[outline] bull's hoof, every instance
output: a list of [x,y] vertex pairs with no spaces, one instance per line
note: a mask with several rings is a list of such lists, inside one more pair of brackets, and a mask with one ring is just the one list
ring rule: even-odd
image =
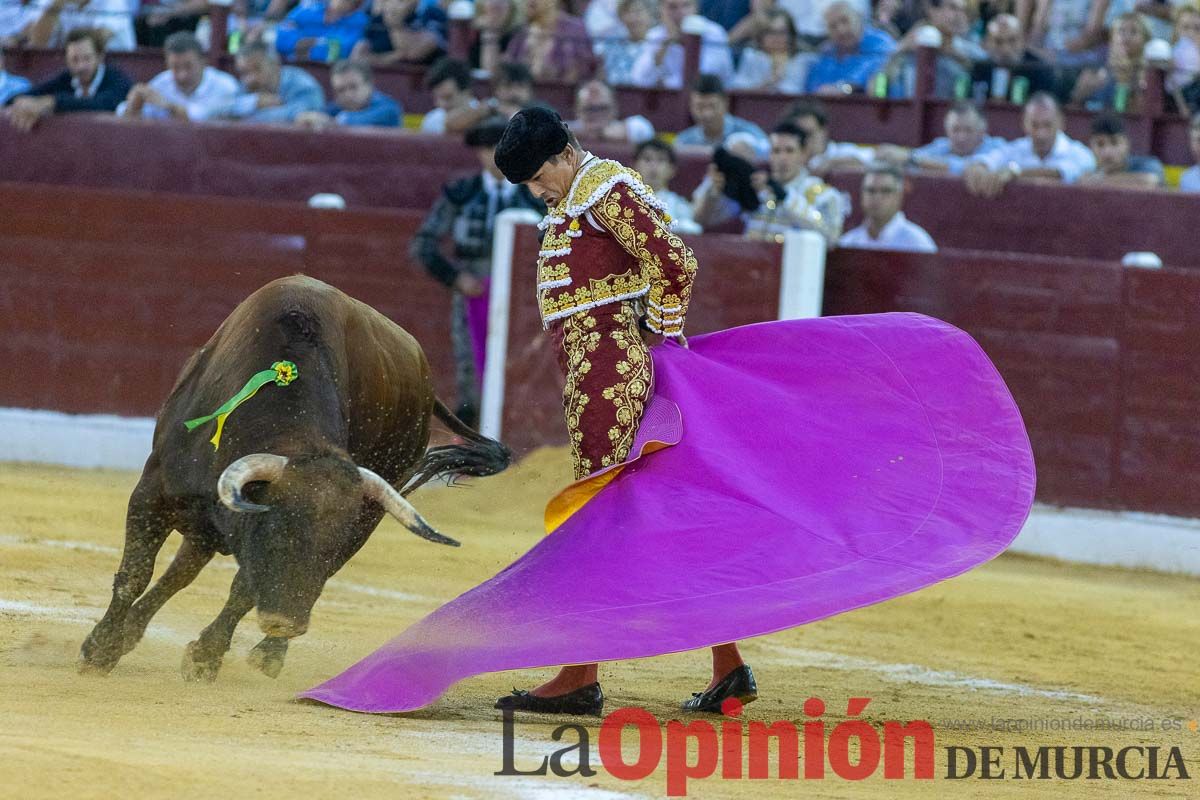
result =
[[283,667],[288,645],[288,640],[284,638],[267,637],[258,643],[250,652],[247,659],[250,665],[270,678],[276,678],[280,673]]
[[211,683],[215,680],[220,669],[223,657],[219,656],[214,658],[204,659],[200,657],[198,640],[187,644],[181,663],[181,675],[185,681],[194,682],[204,682]]
[[81,647],[80,654],[77,661],[77,672],[82,675],[108,675],[120,660],[121,653],[116,652],[116,648],[102,646],[97,643],[93,635],[89,635]]
[[115,660],[108,662],[100,662],[90,661],[81,654],[77,661],[76,668],[78,673],[82,675],[89,675],[104,676],[110,673],[116,664]]

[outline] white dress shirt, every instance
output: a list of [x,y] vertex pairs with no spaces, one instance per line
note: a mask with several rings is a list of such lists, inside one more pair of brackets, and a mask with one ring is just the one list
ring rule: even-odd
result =
[[903,212],[898,212],[882,228],[878,238],[871,238],[866,222],[841,236],[838,242],[841,247],[933,253],[937,252],[937,247],[931,236],[921,227],[907,220]]
[[[170,70],[161,72],[148,82],[148,86],[160,94],[166,102],[184,107],[190,120],[202,120],[221,115],[230,109],[239,93],[240,86],[236,78],[225,72],[206,66],[203,71],[201,81],[190,94],[186,94],[178,87]],[[171,113],[165,108],[147,102],[142,109],[143,118],[168,119]],[[126,100],[117,109],[117,114],[124,114],[128,104]]]
[[1073,183],[1082,175],[1096,170],[1095,156],[1086,145],[1069,137],[1060,130],[1049,154],[1044,159],[1035,153],[1031,139],[1026,137],[1015,140],[986,154],[976,157],[973,161],[983,163],[991,170],[996,171],[1009,164],[1014,164],[1021,169],[1049,168],[1058,170],[1064,183]]

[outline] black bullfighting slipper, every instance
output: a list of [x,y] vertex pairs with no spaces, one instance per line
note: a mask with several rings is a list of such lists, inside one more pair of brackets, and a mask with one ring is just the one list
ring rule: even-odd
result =
[[749,665],[743,664],[730,672],[713,687],[701,693],[694,693],[692,698],[682,703],[682,710],[689,712],[704,712],[721,713],[721,704],[728,698],[737,698],[743,705],[757,699],[757,688],[755,678]]
[[604,696],[599,683],[595,682],[565,694],[547,697],[535,696],[524,690],[513,690],[512,694],[498,699],[493,707],[503,710],[515,710],[539,713],[586,715],[600,716],[604,702]]

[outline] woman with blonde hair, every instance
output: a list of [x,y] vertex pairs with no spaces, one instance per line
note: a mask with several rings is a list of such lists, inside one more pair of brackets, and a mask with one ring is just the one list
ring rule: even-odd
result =
[[474,23],[475,35],[471,46],[469,60],[473,68],[479,68],[494,73],[505,51],[524,23],[524,5],[518,0],[478,0],[475,4],[475,16]]
[[781,9],[773,9],[765,13],[764,21],[753,46],[745,48],[742,52],[737,70],[731,82],[731,88],[798,94],[803,93],[804,85],[810,66],[815,58],[813,52],[800,51],[797,32],[791,15]]
[[1084,70],[1077,80],[1071,95],[1071,103],[1083,106],[1091,110],[1112,110],[1120,113],[1136,111],[1140,108],[1145,80],[1145,68],[1144,49],[1151,37],[1149,26],[1139,13],[1129,12],[1118,17],[1113,24],[1106,63],[1102,66]]

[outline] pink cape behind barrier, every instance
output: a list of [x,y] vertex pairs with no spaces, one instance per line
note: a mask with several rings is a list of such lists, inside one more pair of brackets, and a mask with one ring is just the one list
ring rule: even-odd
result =
[[657,391],[634,448],[655,438],[675,445],[636,459],[558,528],[499,574],[439,608],[361,661],[300,696],[360,712],[402,712],[426,707],[462,678],[486,672],[654,656],[764,635],[909,593],[969,570],[1003,552],[1021,528],[1032,505],[1036,471],[1020,414],[997,371],[971,337],[946,323],[911,313],[761,323],[693,338],[689,350],[669,342],[653,350]]

